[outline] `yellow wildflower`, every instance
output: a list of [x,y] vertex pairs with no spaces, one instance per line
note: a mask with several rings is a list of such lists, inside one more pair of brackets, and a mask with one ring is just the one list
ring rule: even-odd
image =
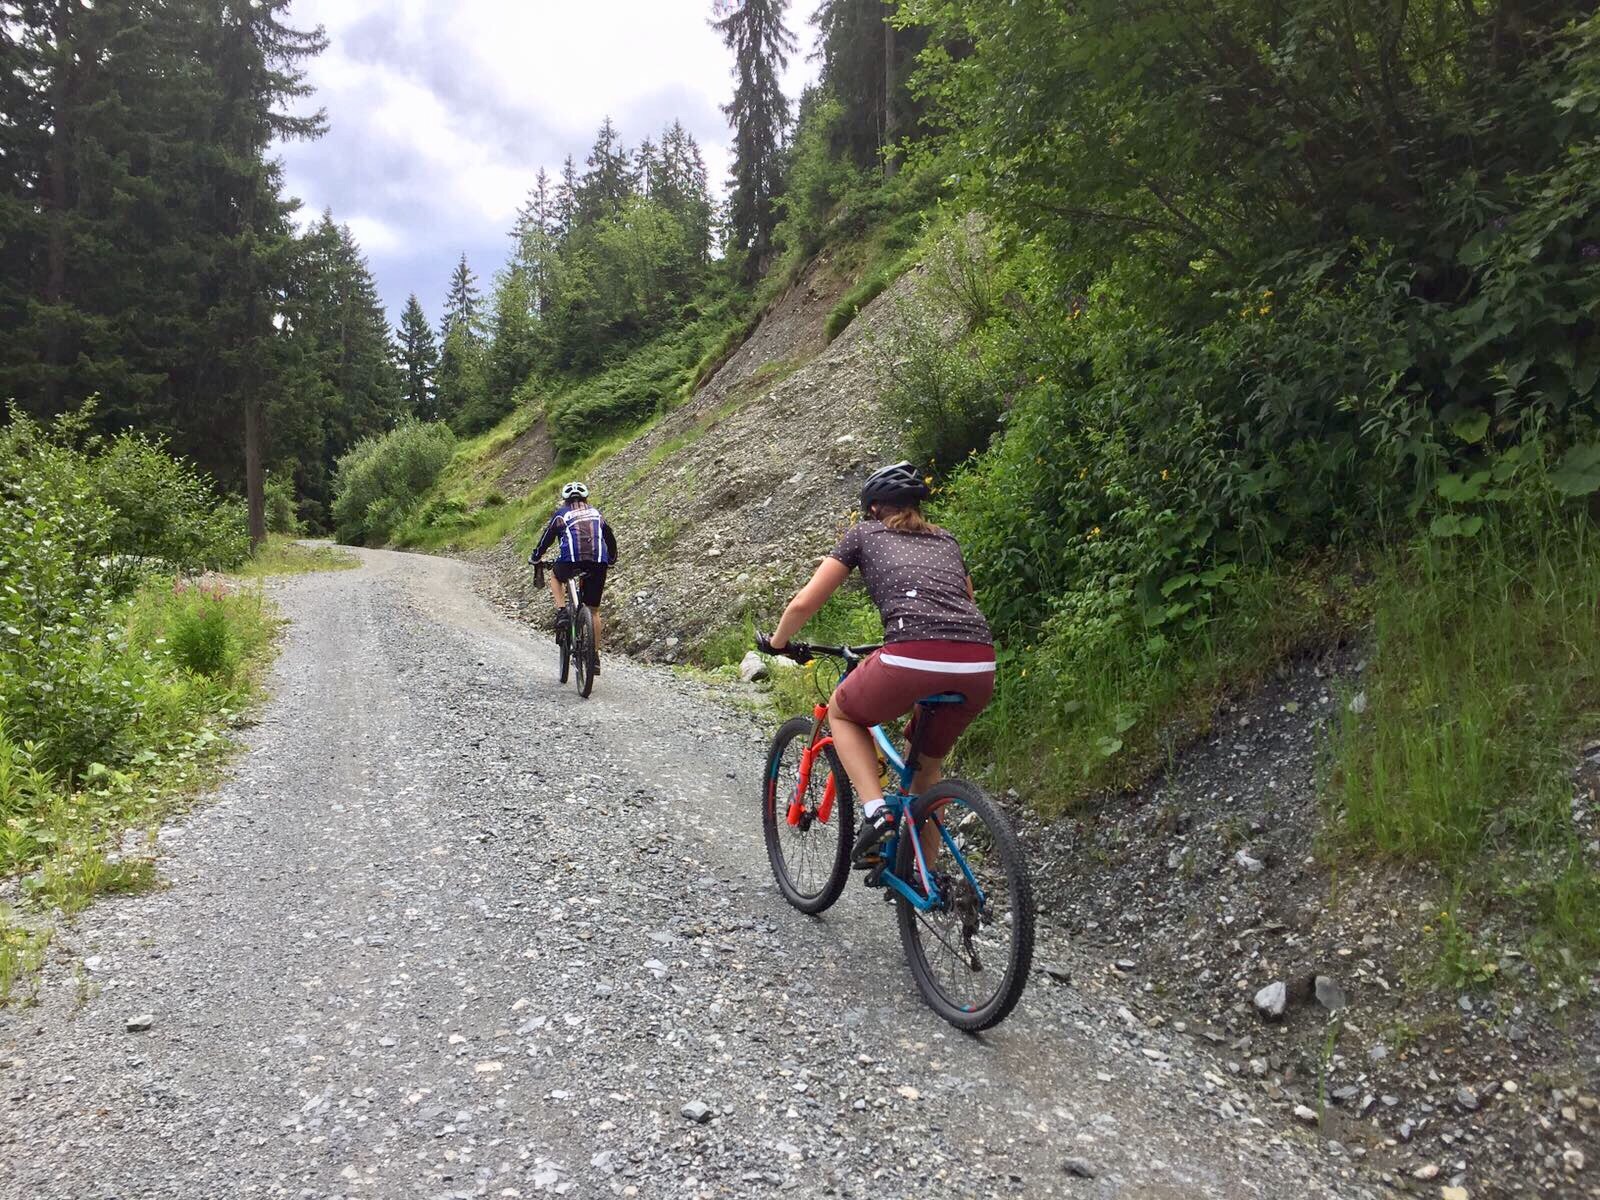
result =
[[1169,478],[1169,473],[1168,469],[1162,469],[1161,473],[1161,477],[1162,481],[1167,481]]
[[1092,539],[1097,538],[1101,535],[1101,528],[1098,526],[1094,526],[1090,531],[1088,536]]
[[1258,309],[1259,315],[1263,316],[1268,315],[1271,311],[1271,305],[1263,305]]

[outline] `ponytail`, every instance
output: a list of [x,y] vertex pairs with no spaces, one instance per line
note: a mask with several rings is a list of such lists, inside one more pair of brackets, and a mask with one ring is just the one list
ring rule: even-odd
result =
[[879,518],[885,527],[893,532],[917,535],[929,535],[939,533],[938,528],[927,521],[917,505],[895,506],[879,505]]

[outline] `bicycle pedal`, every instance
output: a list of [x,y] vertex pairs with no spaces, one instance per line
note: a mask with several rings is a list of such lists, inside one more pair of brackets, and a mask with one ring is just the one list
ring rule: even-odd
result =
[[884,886],[882,878],[887,869],[887,863],[881,860],[872,865],[864,880],[864,886],[871,888],[880,888]]

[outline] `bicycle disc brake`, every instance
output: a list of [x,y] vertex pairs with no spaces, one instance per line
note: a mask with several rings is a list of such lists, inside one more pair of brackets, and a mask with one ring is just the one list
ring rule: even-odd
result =
[[973,939],[980,926],[982,914],[976,893],[969,881],[963,879],[955,886],[952,907],[961,920],[961,942],[968,956],[968,965],[974,973],[981,972],[983,967]]

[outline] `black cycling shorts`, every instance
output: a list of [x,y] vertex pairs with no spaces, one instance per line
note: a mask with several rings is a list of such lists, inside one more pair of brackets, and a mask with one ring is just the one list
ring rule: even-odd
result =
[[555,579],[563,585],[576,575],[582,574],[580,585],[580,598],[582,603],[592,608],[596,608],[600,605],[605,588],[608,568],[608,564],[592,563],[556,563],[553,568]]

